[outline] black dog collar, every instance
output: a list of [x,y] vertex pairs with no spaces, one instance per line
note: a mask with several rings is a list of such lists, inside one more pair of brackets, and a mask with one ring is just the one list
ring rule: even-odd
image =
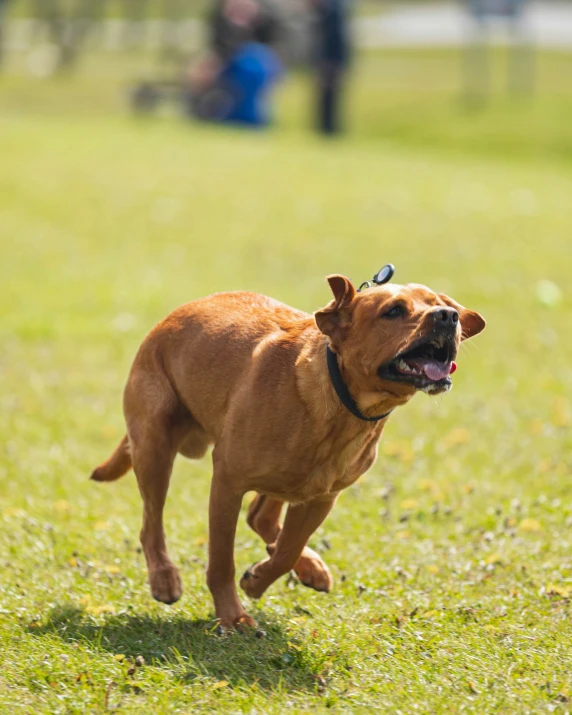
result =
[[[359,419],[365,421],[379,421],[385,419],[391,414],[392,410],[380,416],[368,417],[361,412],[351,395],[343,379],[338,363],[336,354],[327,346],[327,362],[330,378],[337,395],[340,400],[350,413]],[[376,273],[371,281],[366,281],[359,286],[358,293],[374,285],[381,285],[390,281],[393,276],[395,269],[392,264],[386,264]]]
[[342,377],[336,354],[327,345],[327,362],[330,378],[337,395],[342,403],[347,409],[352,414],[359,419],[365,421],[379,421],[388,417],[392,410],[382,415],[370,417],[365,416],[360,410],[351,395]]

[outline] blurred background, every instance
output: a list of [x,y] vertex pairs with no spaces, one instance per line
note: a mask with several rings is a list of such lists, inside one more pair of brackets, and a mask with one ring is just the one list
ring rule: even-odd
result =
[[261,126],[272,124],[282,130],[317,130],[331,135],[348,129],[353,135],[462,148],[529,154],[569,152],[570,56],[572,49],[572,4],[563,0],[468,0],[406,2],[399,0],[0,0],[2,111],[20,113],[177,116],[202,121]]
[[[572,384],[566,353],[572,214],[572,3],[542,0],[399,1],[371,0],[0,0],[1,54],[0,77],[0,325],[2,331],[7,429],[12,429],[26,392],[31,402],[34,428],[47,435],[62,421],[73,420],[75,439],[109,451],[105,434],[121,432],[120,390],[134,352],[147,329],[178,304],[218,290],[247,289],[263,292],[310,311],[329,301],[324,275],[341,271],[360,284],[389,260],[397,266],[396,282],[421,281],[484,313],[490,324],[476,351],[467,354],[473,374],[486,376],[472,398],[495,394],[487,409],[509,414],[519,400],[524,414],[553,409]],[[65,383],[75,393],[66,409],[53,398]],[[71,408],[78,399],[88,413]]]
[[[570,614],[559,615],[544,591],[570,596],[572,500],[572,353],[570,272],[572,265],[572,2],[545,0],[419,0],[0,0],[0,547],[5,575],[0,590],[8,666],[3,667],[5,708],[54,713],[99,708],[115,676],[99,647],[130,654],[122,629],[101,636],[98,623],[127,607],[156,618],[156,641],[142,619],[148,662],[168,652],[162,628],[169,618],[202,619],[212,603],[204,584],[210,461],[177,464],[166,511],[172,558],[183,565],[187,597],[170,612],[151,605],[137,543],[141,502],[132,476],[107,489],[94,487],[86,478],[125,432],[120,399],[130,363],[145,333],[178,304],[218,291],[244,289],[261,292],[310,312],[331,300],[325,275],[341,272],[360,284],[389,261],[396,265],[395,282],[422,282],[486,316],[488,330],[462,348],[453,392],[438,402],[421,395],[393,416],[384,434],[379,461],[367,476],[347,491],[311,546],[326,549],[338,585],[328,604],[296,590],[296,601],[312,611],[321,636],[302,635],[303,648],[327,658],[340,699],[356,677],[364,711],[377,711],[383,689],[391,712],[444,709],[524,712],[553,706],[550,682],[569,680]],[[87,663],[68,672],[89,671],[98,685],[90,691],[73,679],[60,691],[39,671],[47,650],[75,658],[67,625],[51,626],[49,607],[70,603],[97,626]],[[499,625],[499,636],[463,619],[446,647],[420,657],[419,629],[430,643],[442,643],[441,621],[415,622],[410,641],[403,641],[402,614],[438,608],[451,613],[455,600],[484,624],[509,614],[518,626]],[[300,687],[299,671],[292,669],[268,691],[256,689],[270,671],[247,670],[250,650],[239,643],[234,650],[259,712],[286,712],[285,694],[305,711],[320,704],[286,692]],[[293,613],[290,587],[279,583],[260,609],[279,629]],[[263,555],[241,519],[237,543],[237,573]],[[148,712],[173,712],[169,665],[149,685],[149,694],[161,693],[165,704]],[[375,649],[382,636],[408,655],[407,666]],[[185,680],[182,704],[196,713],[202,691]],[[221,664],[208,672],[226,682],[227,650],[221,646]],[[373,644],[362,667],[347,671],[365,644]],[[494,699],[490,708],[472,703],[475,691]],[[24,625],[46,621],[45,639]],[[193,653],[194,641],[177,642],[182,654]],[[455,654],[470,651],[452,677]],[[143,712],[133,693],[130,712]]]
[[[86,364],[107,371],[111,393],[102,422],[122,423],[117,398],[132,354],[146,329],[179,303],[219,290],[252,288],[312,311],[329,299],[323,276],[337,270],[361,283],[389,260],[397,265],[396,281],[422,281],[491,316],[482,368],[493,391],[520,372],[530,387],[545,369],[558,396],[571,381],[569,368],[530,359],[530,351],[554,350],[563,338],[571,255],[572,61],[572,3],[543,0],[392,1],[379,0],[0,0],[0,115],[1,327],[7,337],[7,376],[37,361],[39,385],[44,385],[47,348],[86,377]],[[502,344],[513,356],[510,366],[500,361]]]

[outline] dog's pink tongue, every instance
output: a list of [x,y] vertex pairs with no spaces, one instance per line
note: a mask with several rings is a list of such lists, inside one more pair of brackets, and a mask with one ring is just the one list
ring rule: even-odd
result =
[[426,361],[423,365],[423,370],[427,378],[433,381],[438,381],[445,378],[456,370],[456,363],[453,362],[445,364],[434,361]]

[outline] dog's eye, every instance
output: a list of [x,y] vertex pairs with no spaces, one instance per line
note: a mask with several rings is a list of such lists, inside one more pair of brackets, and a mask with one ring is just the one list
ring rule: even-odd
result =
[[395,306],[390,308],[387,312],[383,313],[382,317],[392,319],[400,317],[404,314],[404,308],[401,306]]

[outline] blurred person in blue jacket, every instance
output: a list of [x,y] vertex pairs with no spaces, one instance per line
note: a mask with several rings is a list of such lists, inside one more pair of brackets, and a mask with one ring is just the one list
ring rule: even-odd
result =
[[202,120],[235,123],[257,127],[266,126],[271,120],[269,93],[283,72],[282,63],[274,47],[277,40],[279,23],[273,8],[261,0],[217,0],[209,24],[210,29],[209,52],[192,67],[190,73],[190,106],[193,114]]

